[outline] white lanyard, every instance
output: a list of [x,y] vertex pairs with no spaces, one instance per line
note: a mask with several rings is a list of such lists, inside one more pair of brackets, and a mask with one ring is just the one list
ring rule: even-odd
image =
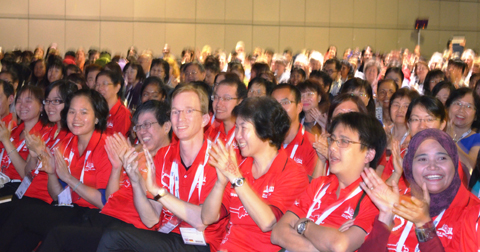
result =
[[[200,200],[202,186],[203,184],[204,171],[204,167],[208,161],[209,155],[209,151],[211,148],[211,141],[207,140],[208,141],[208,145],[205,153],[205,157],[203,165],[200,165],[197,169],[194,179],[192,183],[187,201],[188,203],[198,183],[198,192],[199,198]],[[175,197],[180,199],[179,190],[179,178],[178,165],[176,161],[175,160],[172,164],[170,175],[169,184],[169,189],[170,193],[173,193]]]
[[458,140],[453,140],[458,143],[458,142],[464,138],[471,133],[472,130],[470,128],[468,131],[463,134],[462,135]]
[[[296,144],[295,145],[292,150],[290,157],[292,159],[294,158],[298,147],[298,143]],[[302,139],[303,139],[304,133],[305,131],[303,126],[301,131],[302,135]]]
[[[346,201],[352,198],[362,191],[362,190],[359,185],[349,196],[342,201],[331,207],[329,209],[322,213],[322,215],[314,222],[318,225],[324,221],[327,217],[341,205]],[[321,200],[326,193],[326,191],[329,186],[328,184],[315,198],[313,204],[311,205],[307,214],[307,218],[309,218],[313,212],[315,210],[315,206],[318,204],[318,208],[316,208],[317,209],[319,209],[321,205]]]
[[[413,227],[413,223],[409,221],[408,221],[403,231],[397,244],[396,249],[395,251],[400,252],[404,251],[402,249],[409,234],[412,227]],[[436,228],[438,224],[441,220],[445,211],[444,209],[437,217],[433,223]],[[418,251],[418,243],[417,246],[416,251]]]
[[[409,133],[408,130],[407,131],[402,138],[400,142],[400,146],[403,144],[407,137]],[[393,128],[392,126],[391,131],[390,133],[393,134]]]
[[[84,183],[84,177],[85,167],[87,163],[87,161],[92,151],[91,150],[87,150],[85,157],[85,158],[81,174],[80,179],[79,179],[81,183]],[[74,156],[74,153],[71,149],[68,160],[68,165],[69,173],[71,173],[70,166],[71,166],[71,162]],[[70,143],[73,138],[68,142]]]
[[215,114],[213,114],[210,124],[213,125],[215,121]]
[[[227,143],[226,142],[226,147],[229,147],[232,143],[235,137],[235,133],[232,133],[232,134],[229,139]],[[214,143],[216,143],[218,138],[219,138],[220,134],[220,130],[217,134],[217,135],[214,140]]]

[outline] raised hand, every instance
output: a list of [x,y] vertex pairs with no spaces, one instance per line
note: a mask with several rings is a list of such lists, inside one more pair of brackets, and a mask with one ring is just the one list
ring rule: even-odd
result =
[[135,148],[130,148],[123,156],[122,161],[123,159],[123,166],[130,180],[130,182],[134,183],[138,183],[139,182],[141,177],[138,171],[138,154],[135,150]]
[[29,153],[33,158],[37,158],[37,156],[45,150],[46,146],[43,140],[39,137],[35,135],[32,135],[27,132],[25,132],[25,143],[28,149],[29,149]]
[[414,223],[418,227],[420,227],[431,220],[429,213],[430,196],[425,183],[422,186],[424,199],[422,200],[416,198],[412,195],[410,203],[406,200],[402,200],[394,205],[393,213],[397,214],[401,217]]
[[234,150],[232,144],[227,150],[220,138],[217,142],[212,145],[212,149],[210,151],[210,155],[209,164],[215,167],[217,171],[217,176],[219,181],[223,184],[227,184],[228,181],[233,182],[237,178],[242,176],[237,165],[236,154]]
[[57,148],[56,148],[54,153],[55,163],[55,170],[57,174],[57,175],[62,181],[66,182],[71,175],[69,171],[68,166],[65,160],[64,159],[63,155],[59,149]]
[[7,126],[4,121],[0,121],[0,141],[3,142],[10,141],[11,132],[13,127],[13,125],[11,121]]
[[145,145],[143,148],[146,158],[147,172],[146,185],[145,185],[147,189],[152,195],[156,195],[156,194],[160,188],[157,184],[156,181],[156,168],[152,157]]
[[328,159],[328,143],[327,138],[328,134],[325,132],[318,136],[316,133],[315,137],[315,141],[312,145],[313,147],[316,151],[318,157],[324,162]]
[[400,198],[398,187],[394,180],[392,183],[394,188],[390,188],[376,173],[372,168],[365,168],[361,175],[363,179],[364,183],[360,183],[360,185],[380,211],[388,214],[393,212],[394,204],[399,203],[399,196]]
[[42,151],[38,156],[38,158],[42,163],[42,168],[38,169],[41,171],[43,171],[50,175],[56,174],[55,173],[55,158],[51,151],[47,149],[46,151]]

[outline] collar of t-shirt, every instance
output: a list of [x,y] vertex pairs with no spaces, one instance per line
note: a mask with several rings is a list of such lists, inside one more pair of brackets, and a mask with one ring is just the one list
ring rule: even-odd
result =
[[203,164],[204,162],[205,154],[206,148],[207,150],[208,143],[207,139],[203,139],[203,144],[200,150],[197,154],[193,163],[188,168],[185,166],[180,154],[180,145],[181,143],[179,141],[176,147],[175,153],[174,155],[170,155],[170,160],[172,164],[175,160],[176,161],[180,169],[180,165],[187,170],[188,170],[192,167],[198,167],[198,166]]
[[217,128],[216,127],[214,138],[212,141],[216,142],[217,138],[217,134],[219,139],[220,138],[221,138],[224,145],[225,143],[226,145],[225,140],[226,138],[228,142],[230,136],[234,133],[235,129],[235,127],[233,127],[228,131],[226,135],[225,134],[225,127],[223,122],[221,122]]
[[300,147],[303,143],[304,137],[303,137],[306,133],[304,130],[302,135],[303,126],[302,124],[298,124],[300,125],[298,129],[298,131],[295,137],[289,144],[285,145],[284,144],[284,149],[291,151],[291,147],[292,149],[297,143]]
[[252,170],[253,164],[253,158],[251,157],[246,158],[244,162],[240,165],[240,171],[241,169],[243,176],[248,180],[246,181],[253,182],[249,180],[254,180],[267,179],[267,177],[275,176],[277,174],[281,173],[285,168],[288,161],[288,156],[285,150],[284,149],[280,149],[277,154],[277,155],[274,159],[267,173],[256,179],[253,178]]
[[6,122],[6,123],[11,121],[13,118],[13,117],[12,113],[9,113],[9,114],[2,118],[1,121]]
[[[338,200],[343,199],[347,197],[359,186],[360,182],[362,182],[362,178],[360,176],[359,178],[345,188],[344,189],[340,189],[340,194],[339,192]],[[326,186],[327,184],[331,184],[328,188],[326,193],[329,194],[336,194],[337,190],[339,186],[339,181],[337,176],[333,174],[330,174],[328,180],[322,188]]]
[[87,145],[81,156],[79,153],[78,146],[78,136],[74,136],[71,141],[70,146],[66,147],[69,148],[65,151],[64,156],[67,158],[72,150],[76,159],[76,160],[81,159],[86,155],[87,151],[92,151],[92,154],[97,147],[101,139],[102,133],[99,132],[95,130],[92,135]]
[[114,114],[116,115],[120,109],[120,107],[122,104],[120,100],[121,99],[118,99],[114,106],[110,109],[109,113],[109,117],[113,116]]

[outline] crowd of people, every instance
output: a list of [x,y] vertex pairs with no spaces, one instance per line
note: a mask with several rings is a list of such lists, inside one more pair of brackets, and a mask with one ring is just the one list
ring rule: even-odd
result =
[[61,55],[53,43],[45,52],[41,46],[33,51],[16,51],[1,53],[0,92],[0,200],[0,251],[386,251],[476,251],[480,249],[480,233],[478,229],[480,209],[480,59],[473,50],[454,51],[450,40],[444,53],[435,52],[428,61],[421,53],[418,45],[412,54],[407,48],[378,54],[369,45],[363,49],[347,49],[341,57],[333,45],[324,53],[307,49],[294,55],[288,48],[281,54],[269,49],[256,48],[249,54],[240,40],[231,54],[205,46],[201,51],[185,48],[177,59],[166,44],[160,58],[148,50],[138,53],[135,47],[129,47],[125,56],[81,48]]

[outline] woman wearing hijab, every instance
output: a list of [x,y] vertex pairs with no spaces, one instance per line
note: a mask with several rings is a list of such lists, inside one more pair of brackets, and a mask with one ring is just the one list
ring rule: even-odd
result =
[[361,186],[380,211],[374,223],[373,229],[359,251],[419,251],[446,251],[450,250],[463,251],[478,251],[478,243],[476,224],[480,207],[480,201],[462,185],[458,172],[458,162],[459,158],[456,145],[449,135],[439,129],[426,129],[416,134],[411,140],[403,161],[404,174],[410,185],[410,194],[414,196],[399,195],[397,185],[393,182],[393,189],[389,187],[377,176],[373,170],[366,169],[362,175],[364,182]]

